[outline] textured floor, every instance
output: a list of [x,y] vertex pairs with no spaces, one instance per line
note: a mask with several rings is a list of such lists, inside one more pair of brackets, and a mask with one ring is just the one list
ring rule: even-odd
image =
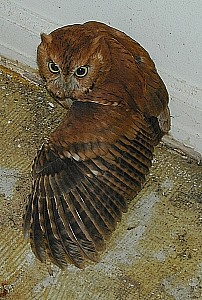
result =
[[130,204],[128,213],[124,214],[123,219],[107,245],[107,251],[102,255],[99,263],[90,265],[82,271],[71,265],[63,272],[48,262],[46,266],[37,261],[30,250],[30,246],[23,240],[21,227],[23,211],[30,188],[30,171],[32,161],[37,149],[61,119],[63,112],[46,93],[43,89],[27,82],[19,76],[1,67],[0,72],[0,199],[0,299],[38,299],[42,300],[49,299],[87,300],[91,299],[112,300],[137,300],[172,300],[202,299],[202,167],[197,165],[194,161],[171,150],[161,145],[156,149],[153,167],[143,190]]

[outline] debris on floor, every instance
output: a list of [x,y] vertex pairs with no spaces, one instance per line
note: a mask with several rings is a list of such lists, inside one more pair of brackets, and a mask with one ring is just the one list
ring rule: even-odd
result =
[[107,245],[107,249],[101,257],[99,263],[91,264],[81,271],[70,264],[65,272],[50,263],[43,264],[38,261],[33,254],[28,243],[23,240],[22,229],[22,217],[31,185],[31,178],[30,173],[32,161],[37,150],[61,120],[65,112],[46,92],[43,88],[27,81],[15,73],[1,66],[0,71],[0,137],[1,141],[0,154],[0,299],[16,299],[27,300],[31,299],[106,300],[161,300],[177,300],[202,299],[202,166],[197,165],[195,161],[172,150],[161,144],[156,149],[151,172],[143,189],[135,199],[130,203],[128,213],[124,214],[122,219]]

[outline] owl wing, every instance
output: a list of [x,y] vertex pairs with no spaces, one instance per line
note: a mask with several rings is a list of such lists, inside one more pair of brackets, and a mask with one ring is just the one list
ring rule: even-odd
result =
[[99,252],[105,248],[105,241],[109,238],[117,223],[121,218],[122,212],[127,212],[127,201],[135,196],[140,190],[151,165],[153,146],[162,138],[157,118],[146,119],[141,113],[119,105],[115,106],[103,105],[87,102],[74,102],[68,114],[58,128],[53,133],[48,144],[44,144],[34,160],[33,169],[33,185],[32,190],[24,219],[24,228],[25,236],[30,235],[31,246],[36,256],[43,262],[46,257],[46,251],[53,262],[62,268],[69,261],[82,268],[86,260],[98,261]]

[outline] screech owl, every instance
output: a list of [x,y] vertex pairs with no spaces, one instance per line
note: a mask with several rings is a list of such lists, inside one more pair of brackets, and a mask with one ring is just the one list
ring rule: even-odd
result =
[[32,169],[33,184],[31,193],[24,218],[24,230],[25,238],[29,237],[32,249],[38,259],[44,262],[47,256],[62,269],[70,262],[81,268],[85,266],[86,261],[98,261],[100,252],[104,250],[106,241],[115,229],[117,222],[121,221],[122,213],[127,211],[127,204],[142,188],[153,157],[154,146],[158,144],[164,134],[168,132],[170,125],[170,118],[168,106],[168,94],[164,84],[157,72],[154,64],[149,55],[143,47],[124,33],[101,23],[92,21],[82,24],[70,25],[57,29],[51,33],[41,35],[41,43],[38,47],[37,58],[40,73],[50,94],[67,110],[67,114],[61,123],[51,135],[49,141],[42,145],[35,158]]

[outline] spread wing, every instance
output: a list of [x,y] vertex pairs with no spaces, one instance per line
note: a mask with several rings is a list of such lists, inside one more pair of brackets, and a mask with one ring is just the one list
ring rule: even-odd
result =
[[69,261],[82,268],[86,260],[98,261],[99,253],[105,246],[105,242],[110,236],[116,225],[121,220],[122,212],[127,212],[127,201],[135,196],[140,190],[151,165],[153,146],[159,142],[162,134],[156,117],[147,118],[139,112],[120,106],[110,106],[87,102],[75,102],[61,124],[52,135],[48,144],[44,144],[35,159],[33,166],[33,185],[32,190],[24,219],[24,231],[26,236],[30,235],[31,246],[35,254],[41,261],[45,260],[47,254],[55,264],[63,268]]

